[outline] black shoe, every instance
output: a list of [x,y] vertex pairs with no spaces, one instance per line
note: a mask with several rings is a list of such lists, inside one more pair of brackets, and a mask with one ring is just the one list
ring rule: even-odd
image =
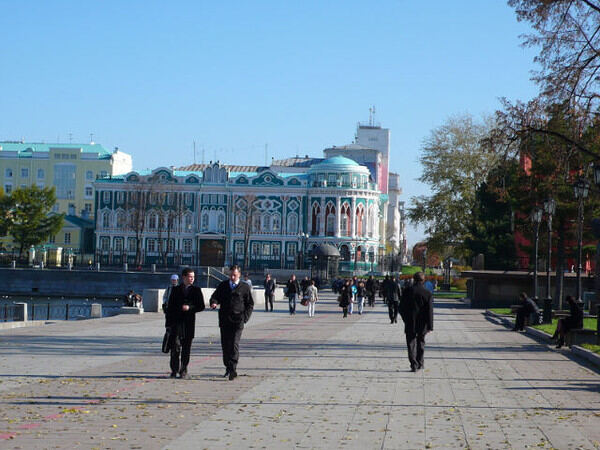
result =
[[229,379],[230,381],[236,378],[237,377],[237,373],[235,370],[229,373]]
[[417,371],[416,367],[411,367],[410,371],[412,372],[416,372]]
[[564,340],[563,338],[559,338],[558,342],[557,343],[556,348],[558,349],[562,348],[562,347],[564,344]]
[[173,373],[172,371],[169,377],[172,378],[176,378],[177,374],[174,370]]
[[223,377],[223,378],[227,378],[230,374],[230,373],[229,369],[227,369],[224,374]]
[[192,379],[187,371],[188,370],[185,370],[180,372],[180,378],[183,379],[187,380]]

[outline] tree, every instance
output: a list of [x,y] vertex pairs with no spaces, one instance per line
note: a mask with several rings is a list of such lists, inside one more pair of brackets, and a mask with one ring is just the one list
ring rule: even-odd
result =
[[55,188],[51,187],[40,188],[34,185],[28,187],[16,189],[10,196],[10,202],[8,230],[19,246],[19,256],[22,256],[24,249],[43,243],[51,236],[57,233],[63,226],[64,214],[50,214],[51,210],[56,201]]
[[489,150],[487,138],[491,125],[489,118],[477,123],[469,114],[449,118],[445,123],[431,132],[422,145],[420,161],[423,166],[423,173],[418,180],[429,185],[433,195],[412,197],[413,206],[408,211],[408,217],[413,224],[424,224],[428,235],[427,246],[430,250],[437,251],[443,255],[451,248],[461,256],[465,253],[464,241],[469,237],[469,224],[472,212],[476,202],[476,190],[487,178],[487,173],[497,164],[497,155]]
[[0,236],[5,236],[8,234],[11,217],[11,201],[10,196],[4,194],[4,190],[0,187]]

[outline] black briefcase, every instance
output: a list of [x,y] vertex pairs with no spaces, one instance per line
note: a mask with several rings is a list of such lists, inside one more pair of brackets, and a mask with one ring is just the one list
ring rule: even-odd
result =
[[169,353],[171,349],[171,335],[170,328],[167,328],[164,335],[162,343],[162,352],[165,353]]

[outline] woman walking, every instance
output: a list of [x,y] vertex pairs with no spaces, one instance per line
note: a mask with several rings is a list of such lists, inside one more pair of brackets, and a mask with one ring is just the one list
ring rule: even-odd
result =
[[340,300],[339,304],[343,311],[343,316],[345,319],[348,315],[348,306],[351,305],[352,299],[352,288],[351,281],[347,280],[344,285],[341,289],[340,294]]
[[367,296],[367,291],[365,285],[363,281],[360,281],[357,288],[357,295],[356,293],[358,307],[358,311],[359,315],[362,315],[365,297]]
[[309,285],[306,290],[306,296],[308,303],[307,302],[308,309],[308,313],[309,317],[314,317],[315,308],[315,304],[318,300],[318,291],[315,285],[315,281],[311,280]]

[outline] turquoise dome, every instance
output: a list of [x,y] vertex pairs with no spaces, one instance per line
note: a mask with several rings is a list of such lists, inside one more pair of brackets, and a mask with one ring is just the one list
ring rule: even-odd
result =
[[334,171],[345,171],[356,172],[360,173],[364,172],[368,173],[368,169],[366,167],[362,166],[355,161],[346,157],[342,156],[335,156],[324,160],[319,163],[315,164],[310,168],[309,173],[321,172]]

